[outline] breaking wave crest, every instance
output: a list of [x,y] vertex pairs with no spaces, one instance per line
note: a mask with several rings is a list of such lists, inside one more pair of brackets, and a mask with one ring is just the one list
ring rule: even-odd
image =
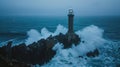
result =
[[57,27],[57,28],[54,33],[53,33],[49,31],[45,28],[42,28],[40,33],[36,30],[35,29],[31,29],[31,30],[27,32],[28,38],[27,38],[25,43],[28,45],[34,42],[36,42],[41,39],[44,38],[45,39],[51,35],[54,36],[60,34],[58,33],[66,34],[67,32],[67,28],[66,28],[63,26],[59,24]]
[[103,37],[103,33],[104,31],[96,26],[92,25],[90,26],[89,26],[81,30],[74,32],[78,35],[79,35],[80,38],[81,36],[82,41],[79,45],[75,46],[74,47],[74,43],[73,46],[70,48],[66,49],[62,49],[63,47],[63,45],[58,43],[53,47],[53,50],[56,50],[57,53],[51,61],[47,64],[43,65],[43,67],[57,67],[55,66],[60,67],[88,67],[90,66],[88,62],[91,60],[86,60],[89,58],[84,55],[87,53],[87,52],[95,50],[96,48],[98,49],[102,47],[102,45],[103,47],[105,42],[106,44],[106,41]]
[[[103,38],[103,36],[104,30],[103,30],[98,27],[94,25],[89,25],[91,26],[86,27],[83,29],[79,30],[75,32],[81,39],[81,43],[76,46],[73,44],[71,48],[65,49],[63,49],[63,44],[59,43],[58,43],[52,48],[57,52],[56,54],[49,63],[43,65],[42,67],[57,67],[55,66],[60,67],[81,67],[86,66],[84,67],[97,66],[113,66],[113,67],[117,65],[118,64],[114,64],[116,63],[120,64],[120,63],[118,63],[120,60],[119,58],[120,56],[118,51],[120,51],[119,49],[120,49],[119,43],[116,44],[116,42],[109,41]],[[37,30],[33,29],[32,29],[27,33],[29,37],[26,39],[26,43],[27,45],[37,41],[43,38],[45,39],[50,36],[50,35],[55,36],[61,33],[66,34],[68,29],[63,26],[59,24],[56,29],[55,32],[51,32],[49,31],[45,28],[42,29],[40,33]],[[95,49],[99,49],[100,53],[101,54],[97,57],[93,58],[89,58],[86,56],[85,55],[87,52],[95,50]],[[39,67],[39,65],[34,65],[37,66]]]

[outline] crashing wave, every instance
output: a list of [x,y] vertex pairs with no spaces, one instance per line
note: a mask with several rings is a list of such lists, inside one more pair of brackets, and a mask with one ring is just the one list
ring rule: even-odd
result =
[[[81,42],[80,43],[76,45],[74,44],[69,48],[64,49],[64,45],[63,44],[58,42],[59,43],[56,43],[52,49],[52,50],[56,52],[55,56],[47,63],[41,66],[39,64],[33,65],[36,67],[36,66],[45,67],[63,67],[61,66],[66,67],[89,67],[96,66],[94,67],[101,66],[99,67],[108,66],[114,66],[112,67],[119,66],[120,64],[120,60],[119,56],[120,57],[119,53],[120,51],[120,47],[119,45],[120,43],[113,42],[109,42],[109,41],[103,38],[103,36],[104,30],[103,30],[96,26],[92,25],[89,26],[84,28],[84,29],[76,31],[75,33],[81,38]],[[27,33],[29,37],[27,38],[25,44],[26,42],[26,46],[30,46],[30,44],[33,44],[31,43],[36,44],[37,44],[38,40],[43,39],[49,39],[49,37],[54,36],[52,37],[59,35],[60,33],[65,34],[67,33],[67,28],[63,27],[65,26],[59,25],[58,25],[56,30],[55,32],[51,32],[49,31],[45,28],[42,29],[40,33],[37,30],[33,29],[32,29],[29,31]],[[89,57],[86,56],[86,53],[94,51],[95,49],[99,49],[100,53],[100,55],[96,57],[93,58]],[[29,50],[28,47],[27,49]],[[33,46],[35,45],[31,45]],[[35,42],[37,43],[34,43]]]
[[[80,37],[82,42],[78,45],[76,46],[74,46],[74,43],[72,47],[67,49],[63,49],[63,44],[57,43],[53,48],[57,53],[52,59],[49,63],[43,65],[43,67],[54,67],[63,65],[61,66],[66,67],[70,66],[69,67],[77,66],[75,67],[79,66],[77,67],[82,66],[89,66],[88,61],[89,60],[86,60],[85,54],[90,51],[92,51],[96,49],[96,48],[98,49],[104,46],[104,42],[105,43],[108,41],[104,39],[103,36],[104,30],[101,29],[96,26],[92,25],[89,26],[84,28],[84,29],[76,31],[75,33]],[[52,33],[47,30],[43,30],[48,32],[47,33],[47,34],[45,33],[43,34],[47,35],[48,33],[49,37],[51,34],[52,36],[57,35],[62,32],[62,33],[66,34],[67,30],[68,29],[62,26],[63,25],[58,25],[57,30],[53,33]],[[83,58],[79,58],[82,56],[84,56]],[[43,38],[47,38],[45,37],[43,36]],[[31,36],[30,34],[29,36]]]

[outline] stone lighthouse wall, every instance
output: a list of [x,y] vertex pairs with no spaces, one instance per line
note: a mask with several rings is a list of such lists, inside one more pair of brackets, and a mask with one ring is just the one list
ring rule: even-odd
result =
[[74,16],[73,11],[72,13],[73,10],[70,11],[69,9],[68,20],[68,33],[73,33],[74,32],[73,28],[73,24]]

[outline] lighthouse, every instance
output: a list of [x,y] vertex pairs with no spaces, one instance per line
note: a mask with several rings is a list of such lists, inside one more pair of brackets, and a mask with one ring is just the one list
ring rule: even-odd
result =
[[73,26],[74,17],[73,10],[71,9],[69,9],[68,18],[68,32],[69,34],[74,33]]
[[79,36],[74,33],[74,14],[72,9],[69,9],[68,14],[68,31],[66,35],[65,34],[65,38],[64,41],[65,39],[64,48],[66,48],[71,47],[73,43],[75,45],[76,45],[81,41],[79,37]]
[[74,20],[74,16],[73,9],[69,9],[68,16],[68,27],[67,38],[69,43],[70,41],[76,38],[76,35],[74,33],[74,28],[73,30],[74,27],[73,26],[74,22],[73,24]]

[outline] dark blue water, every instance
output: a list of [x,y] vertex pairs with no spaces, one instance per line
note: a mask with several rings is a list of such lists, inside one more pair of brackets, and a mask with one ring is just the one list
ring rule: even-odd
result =
[[[0,42],[2,42],[12,39],[19,39],[21,40],[26,38],[27,36],[27,31],[29,31],[31,29],[35,29],[39,31],[41,31],[42,28],[45,27],[50,31],[52,32],[55,31],[56,28],[58,24],[60,24],[66,27],[67,27],[67,21],[68,23],[67,19],[68,20],[67,16],[63,17],[63,16],[58,17],[54,16],[56,17],[39,16],[1,16],[0,19]],[[111,40],[120,40],[120,16],[97,16],[81,17],[77,16],[77,18],[75,15],[74,22],[74,29],[75,31],[78,30],[82,29],[87,26],[91,25],[95,25],[103,29],[105,33],[104,32],[104,37]]]

